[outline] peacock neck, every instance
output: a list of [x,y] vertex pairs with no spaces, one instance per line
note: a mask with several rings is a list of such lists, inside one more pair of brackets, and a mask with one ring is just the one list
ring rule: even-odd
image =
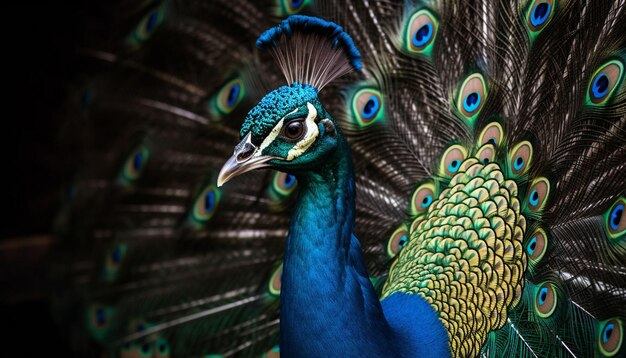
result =
[[298,182],[301,189],[291,222],[287,246],[287,256],[314,258],[327,262],[331,260],[343,267],[347,259],[346,254],[349,248],[354,226],[355,196],[355,190],[353,166],[347,145],[341,145],[345,148],[338,148],[322,168],[314,172],[308,172],[298,175]]
[[447,333],[430,304],[419,295],[393,294],[381,302],[370,281],[363,260],[359,242],[353,234],[355,219],[355,183],[352,161],[348,146],[339,134],[339,146],[319,171],[298,174],[300,191],[295,211],[292,217],[283,267],[280,316],[281,354],[287,357],[298,356],[359,356],[391,357],[400,356],[439,357],[450,356],[447,340]]
[[353,235],[355,187],[352,161],[347,144],[340,136],[339,144],[336,150],[319,170],[298,175],[300,191],[294,214],[291,221],[283,269],[281,297],[281,354],[288,356],[302,355],[305,351],[315,356],[326,355],[334,356],[338,351],[357,354],[376,352],[386,346],[388,329],[377,295],[370,282],[364,266],[358,241]]

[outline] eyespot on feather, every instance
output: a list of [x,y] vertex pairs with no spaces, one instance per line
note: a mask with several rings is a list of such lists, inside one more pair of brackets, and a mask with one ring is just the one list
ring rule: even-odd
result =
[[548,243],[547,236],[544,230],[540,228],[537,228],[526,245],[526,252],[531,263],[538,263],[542,259],[544,255],[547,250],[547,245]]
[[273,272],[268,283],[268,291],[271,297],[279,297],[280,295],[282,283],[282,278],[283,264],[281,263]]
[[550,193],[550,185],[549,180],[543,177],[534,179],[529,189],[525,201],[528,207],[531,212],[538,212],[544,208]]
[[624,67],[623,63],[617,60],[613,60],[604,64],[595,72],[590,81],[589,88],[587,92],[587,103],[594,105],[601,105],[607,102],[618,86],[621,82],[623,77]]
[[266,193],[270,200],[269,203],[269,209],[273,212],[281,212],[289,207],[289,204],[293,203],[294,192],[295,192],[298,185],[296,177],[293,175],[277,171],[273,175],[270,185],[267,188]]
[[126,41],[133,47],[138,47],[149,39],[164,20],[165,16],[165,5],[162,4],[153,8],[147,12],[129,35]]
[[140,342],[131,345],[131,349],[126,352],[124,352],[120,358],[127,358],[148,357],[152,357],[154,349],[153,344],[149,342]]
[[197,226],[201,226],[205,224],[214,216],[221,198],[221,191],[213,185],[207,185],[200,193],[196,199],[191,214],[191,221]]
[[494,161],[495,157],[495,148],[493,144],[485,144],[478,150],[475,156],[480,162],[486,165],[487,164]]
[[310,0],[277,0],[276,16],[281,17],[285,17],[296,14],[302,11],[310,2]]
[[105,265],[103,272],[103,277],[105,281],[113,281],[116,279],[123,262],[125,256],[127,252],[127,245],[123,244],[115,244],[110,250],[106,252]]
[[403,224],[395,230],[390,237],[388,241],[387,249],[387,253],[388,257],[392,258],[396,256],[403,247],[408,243],[409,239],[409,233],[406,225]]
[[464,118],[471,121],[476,117],[486,102],[487,96],[487,88],[483,76],[479,73],[474,73],[465,79],[465,80],[462,84],[458,93],[456,105],[459,112]]
[[523,174],[527,172],[530,166],[532,159],[533,152],[533,148],[531,143],[527,141],[523,141],[518,144],[510,151],[509,158],[509,170],[513,175],[518,176]]
[[493,145],[494,147],[498,147],[502,143],[503,137],[504,132],[502,126],[497,122],[492,122],[485,126],[485,127],[481,132],[479,136],[479,147],[480,147],[488,143]]
[[547,318],[551,316],[554,312],[557,306],[558,302],[558,294],[553,283],[548,282],[544,282],[536,288],[535,301],[535,311],[538,316],[542,318]]
[[[170,351],[169,345],[166,339],[162,338],[158,338],[153,335],[148,338],[144,338],[133,342],[122,345],[120,352],[120,357],[123,358],[151,357],[169,357]],[[128,335],[130,335],[143,332],[155,326],[154,325],[142,319],[133,319],[129,321],[126,331]]]
[[155,347],[156,357],[161,358],[166,358],[170,356],[170,346],[167,340],[163,338],[159,338],[159,339],[155,341]]
[[445,151],[442,157],[439,168],[439,175],[451,177],[458,173],[460,167],[463,162],[467,157],[467,150],[462,146],[457,144],[450,147]]
[[289,195],[294,191],[297,186],[297,180],[295,176],[287,173],[281,172],[276,172],[273,179],[273,188],[279,193],[285,196]]
[[553,18],[557,1],[555,0],[533,0],[528,9],[526,22],[529,30],[532,33],[537,33],[544,29]]
[[604,215],[605,228],[608,234],[611,238],[616,239],[622,237],[626,234],[626,216],[625,212],[626,206],[626,198],[620,197],[607,211]]
[[605,357],[613,357],[619,352],[622,345],[624,334],[623,325],[621,320],[617,318],[612,318],[599,323],[598,330],[598,338],[597,336],[599,350]]
[[410,53],[429,53],[432,51],[432,47],[435,41],[439,25],[436,19],[431,12],[425,9],[421,9],[411,16],[405,26],[404,35],[404,48]]
[[384,101],[380,92],[376,90],[368,88],[364,88],[355,92],[352,98],[352,106],[351,104],[352,117],[357,125],[362,128],[367,127],[378,121],[382,120],[384,111]]
[[414,191],[411,202],[410,211],[413,216],[416,216],[425,213],[436,198],[436,188],[434,183],[429,182],[421,185]]
[[110,322],[109,321],[110,317],[108,315],[110,309],[104,306],[98,305],[93,305],[90,310],[91,322],[94,327],[100,328],[108,326]]
[[115,310],[112,306],[104,305],[99,303],[95,303],[88,306],[85,311],[85,317],[88,330],[94,339],[99,342],[103,342],[107,337],[110,332],[112,326],[115,319]]
[[229,81],[221,87],[217,94],[211,99],[210,104],[211,113],[216,119],[220,119],[224,116],[229,114],[236,109],[238,104],[240,103],[244,96],[245,92],[243,81],[239,76]]
[[150,155],[148,148],[143,145],[139,145],[129,154],[125,162],[121,172],[119,176],[119,180],[122,184],[126,185],[130,185],[136,182],[140,177],[145,167]]

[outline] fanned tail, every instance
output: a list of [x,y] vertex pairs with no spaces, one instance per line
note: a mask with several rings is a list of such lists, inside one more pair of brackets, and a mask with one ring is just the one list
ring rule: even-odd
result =
[[626,198],[626,92],[624,82],[626,55],[626,4],[622,1],[489,1],[455,2],[405,1],[401,6],[391,1],[305,1],[251,2],[243,1],[141,2],[117,5],[87,33],[103,33],[110,20],[118,26],[104,38],[96,36],[79,52],[87,72],[70,99],[73,111],[62,131],[64,143],[74,150],[76,171],[66,205],[57,220],[57,233],[61,240],[53,273],[60,287],[55,294],[54,307],[61,325],[72,328],[72,342],[80,353],[103,351],[113,356],[273,355],[277,353],[281,263],[291,206],[297,194],[297,180],[287,173],[261,172],[236,178],[225,189],[216,187],[216,174],[238,140],[243,117],[268,89],[284,80],[266,55],[255,52],[254,45],[258,35],[291,14],[311,14],[340,24],[359,47],[363,74],[353,74],[329,83],[319,95],[327,111],[340,121],[351,145],[357,178],[357,232],[372,282],[381,289],[391,269],[393,277],[405,247],[415,241],[434,204],[453,199],[449,189],[462,182],[458,174],[480,175],[469,167],[498,168],[494,176],[507,203],[488,197],[499,218],[510,226],[499,256],[510,266],[490,267],[489,280],[507,281],[485,296],[481,314],[456,322],[447,308],[440,311],[446,326],[486,330],[482,342],[449,337],[456,355],[514,356],[622,356],[626,313]]

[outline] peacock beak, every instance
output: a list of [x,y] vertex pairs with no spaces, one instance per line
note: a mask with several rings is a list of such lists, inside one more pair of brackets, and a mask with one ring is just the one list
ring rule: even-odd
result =
[[269,161],[276,158],[269,156],[261,155],[259,148],[252,144],[250,134],[248,134],[235,148],[234,153],[223,166],[218,176],[217,182],[217,186],[220,187],[225,183],[234,177],[253,170],[270,166]]

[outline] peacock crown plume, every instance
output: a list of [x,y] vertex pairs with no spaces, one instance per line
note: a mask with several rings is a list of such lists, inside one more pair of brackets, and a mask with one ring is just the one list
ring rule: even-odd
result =
[[361,72],[362,66],[360,59],[361,55],[350,36],[338,24],[318,18],[300,15],[292,15],[276,26],[267,30],[260,35],[256,42],[257,47],[269,51],[279,66],[289,85],[296,83],[307,84],[320,90],[335,79],[353,71]]

